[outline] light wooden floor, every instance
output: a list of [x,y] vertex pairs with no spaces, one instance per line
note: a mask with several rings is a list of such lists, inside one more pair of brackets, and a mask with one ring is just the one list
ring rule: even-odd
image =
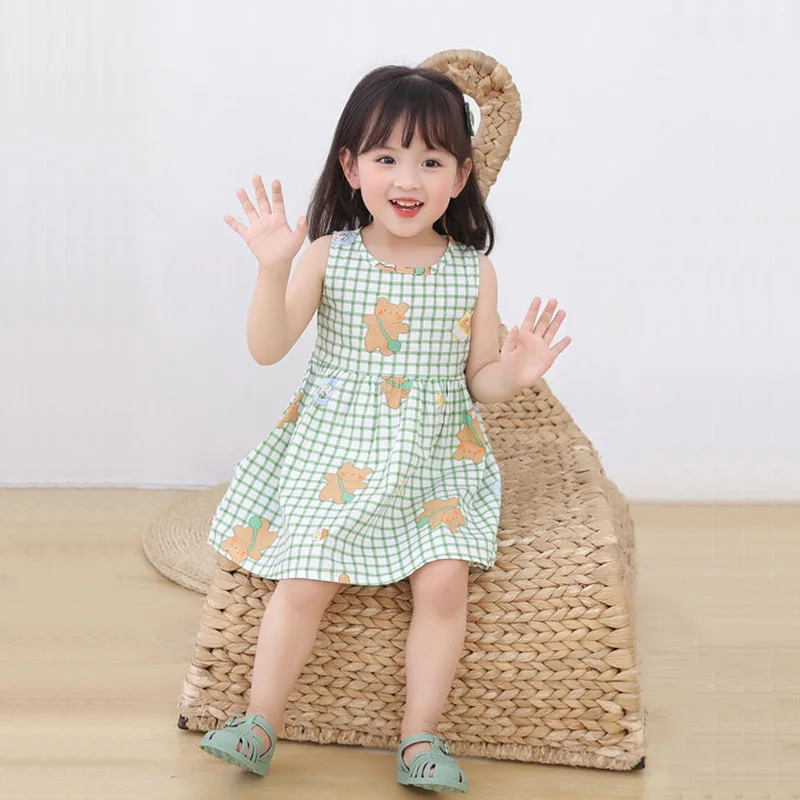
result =
[[[0,490],[0,678],[0,797],[16,800],[51,798],[189,798],[266,797],[367,799],[433,797],[432,793],[401,788],[394,781],[394,752],[281,741],[270,774],[262,780],[208,756],[197,747],[201,734],[177,729],[177,705],[204,598],[165,579],[146,561],[138,542],[145,525],[185,493],[180,491],[104,490],[5,490]],[[630,773],[462,758],[475,798],[559,800],[665,798],[800,798],[800,506],[634,506],[639,564],[637,613],[648,744],[646,770]]]

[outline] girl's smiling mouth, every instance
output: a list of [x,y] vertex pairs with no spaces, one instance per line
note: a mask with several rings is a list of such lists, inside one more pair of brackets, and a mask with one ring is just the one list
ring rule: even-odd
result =
[[420,202],[404,200],[400,201],[396,200],[390,200],[390,203],[397,214],[402,217],[409,218],[415,216],[417,214],[424,204]]

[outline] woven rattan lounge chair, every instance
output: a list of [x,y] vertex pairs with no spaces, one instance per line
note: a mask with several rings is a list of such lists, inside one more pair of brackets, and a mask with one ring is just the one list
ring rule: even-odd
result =
[[[470,570],[468,623],[464,652],[439,730],[455,754],[628,771],[644,766],[644,715],[641,707],[633,621],[634,545],[632,520],[625,499],[604,472],[598,453],[542,380],[507,403],[479,406],[502,473],[503,497],[496,565],[488,571]],[[388,586],[343,586],[325,613],[312,654],[288,702],[284,739],[396,749],[405,697],[404,645],[411,616],[411,588],[407,580]],[[200,628],[179,705],[179,728],[202,731],[220,727],[228,717],[246,713],[255,649],[264,606],[277,583],[241,570],[233,561],[215,553]],[[481,120],[474,142],[476,168],[482,192],[486,197],[508,153],[521,117],[519,96],[507,70],[489,56],[474,50],[443,51],[423,63],[450,76],[480,106]],[[224,486],[206,493],[201,519],[204,536]],[[501,347],[508,329],[499,321]]]

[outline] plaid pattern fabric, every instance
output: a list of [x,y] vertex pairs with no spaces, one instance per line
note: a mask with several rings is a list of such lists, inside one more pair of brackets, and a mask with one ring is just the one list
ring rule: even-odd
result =
[[384,264],[371,256],[358,230],[334,233],[318,312],[317,341],[301,381],[272,432],[236,465],[232,482],[216,510],[208,543],[251,573],[270,579],[305,578],[365,585],[393,584],[434,559],[461,559],[485,570],[494,564],[501,499],[500,473],[478,409],[468,392],[465,370],[469,348],[469,324],[479,288],[478,251],[450,239],[445,255],[433,266],[419,270]]

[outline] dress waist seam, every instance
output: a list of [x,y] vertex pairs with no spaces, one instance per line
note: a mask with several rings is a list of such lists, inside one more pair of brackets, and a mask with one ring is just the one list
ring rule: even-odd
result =
[[411,374],[396,365],[387,364],[386,368],[380,371],[354,370],[340,365],[322,362],[312,358],[309,363],[309,369],[318,374],[326,374],[332,372],[345,374],[354,378],[381,380],[391,376],[400,375],[407,379],[427,381],[466,382],[466,373],[444,375],[430,374]]

